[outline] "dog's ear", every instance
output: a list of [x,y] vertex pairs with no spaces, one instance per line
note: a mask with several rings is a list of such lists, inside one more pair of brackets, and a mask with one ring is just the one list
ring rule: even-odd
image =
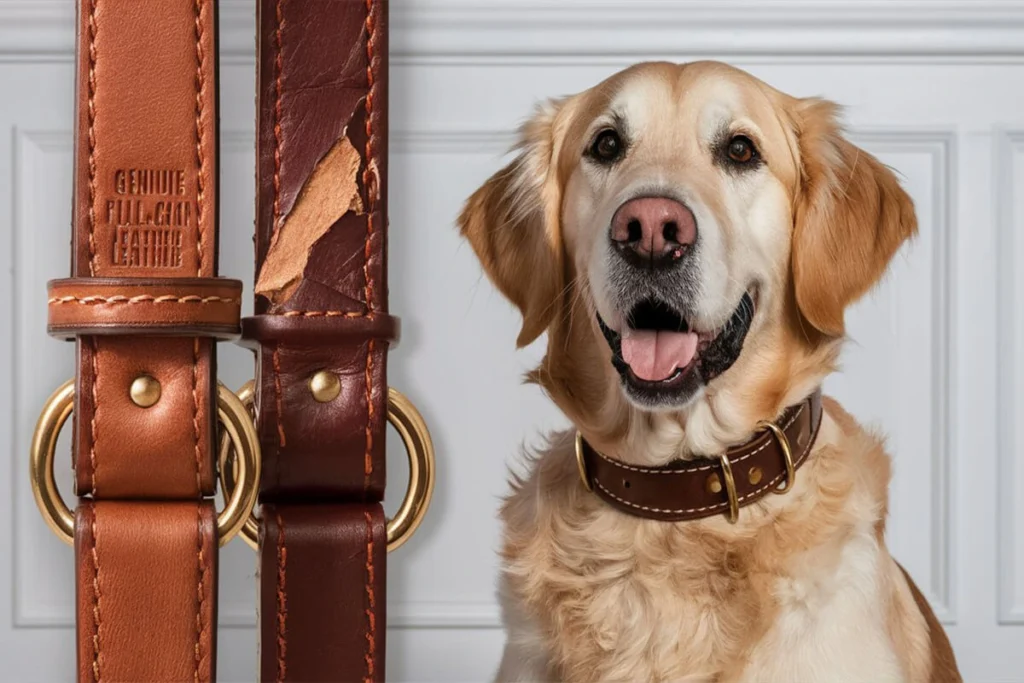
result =
[[822,99],[797,100],[791,111],[800,162],[800,184],[794,212],[795,219],[791,260],[797,304],[804,318],[822,333],[831,336],[844,335],[844,309],[868,291],[882,276],[889,262],[903,242],[917,233],[917,223],[912,201],[892,172],[875,158],[844,139],[837,124],[837,106]]
[[551,101],[539,107],[533,118],[521,127],[516,159],[494,175],[467,200],[458,221],[461,232],[470,242],[489,277],[503,294],[519,308],[524,323],[517,339],[518,348],[531,343],[549,327],[556,313],[557,299],[564,285],[562,240],[560,223],[561,185],[558,176],[558,148],[562,135],[556,122],[565,101]]

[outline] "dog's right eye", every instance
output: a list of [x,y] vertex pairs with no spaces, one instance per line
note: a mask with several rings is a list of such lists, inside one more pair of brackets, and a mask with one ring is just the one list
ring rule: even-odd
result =
[[590,148],[590,155],[596,160],[602,163],[611,163],[618,160],[622,156],[624,149],[624,145],[622,140],[617,131],[613,129],[605,129],[598,133]]

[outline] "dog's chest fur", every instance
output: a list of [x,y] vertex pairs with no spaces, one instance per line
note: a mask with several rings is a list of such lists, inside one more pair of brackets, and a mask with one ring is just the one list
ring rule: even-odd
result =
[[[888,573],[892,563],[879,539],[884,506],[870,484],[831,448],[823,448],[801,472],[803,480],[791,494],[742,511],[740,524],[733,526],[718,518],[678,525],[639,519],[617,513],[584,492],[577,479],[569,441],[558,442],[538,461],[530,479],[520,485],[503,510],[507,529],[505,552],[508,597],[526,618],[520,627],[537,630],[533,642],[545,644],[543,676],[566,681],[769,681],[818,680],[843,673],[843,680],[885,681],[903,679],[888,633]],[[537,653],[524,653],[524,660],[538,660]]]

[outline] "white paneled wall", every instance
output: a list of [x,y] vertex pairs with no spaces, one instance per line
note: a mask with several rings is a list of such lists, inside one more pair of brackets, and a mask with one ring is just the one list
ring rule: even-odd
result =
[[[722,58],[795,95],[824,95],[845,105],[854,140],[900,172],[917,205],[922,235],[899,256],[885,285],[852,311],[844,369],[826,387],[859,417],[887,431],[895,462],[888,543],[922,586],[949,631],[966,677],[971,682],[1024,681],[1024,403],[1024,277],[1015,270],[1024,260],[1024,2],[952,0],[392,0],[391,308],[403,318],[403,343],[391,354],[391,380],[420,406],[435,436],[439,473],[434,504],[418,536],[390,558],[389,680],[401,681],[481,681],[491,676],[504,640],[494,593],[498,531],[495,513],[519,448],[565,421],[535,388],[520,385],[520,377],[544,353],[540,345],[514,352],[519,318],[482,276],[470,249],[458,239],[452,223],[462,200],[501,163],[515,127],[538,99],[581,90],[629,63],[649,59]],[[27,480],[27,445],[44,397],[72,373],[73,348],[45,336],[45,280],[69,273],[74,0],[0,0],[0,378],[0,454],[11,476],[0,478],[0,498],[11,505],[0,521],[0,682],[56,682],[74,677],[72,552],[49,533],[36,512]],[[253,0],[222,0],[221,274],[251,282],[253,199]],[[238,541],[222,556],[219,667],[222,681],[255,680],[254,555]],[[236,388],[252,374],[250,353],[222,345],[221,380]],[[393,497],[404,489],[402,452],[395,438],[389,464]],[[59,483],[70,491],[66,438],[58,461]]]
[[1024,129],[1005,129],[993,137],[993,147],[997,162],[996,190],[999,232],[999,300],[997,330],[999,369],[998,375],[999,397],[999,470],[999,538],[999,618],[1002,625],[1014,625],[1024,633],[1024,494],[1024,422],[1021,418],[1024,408],[1024,326],[1024,277],[1016,271],[1024,253]]

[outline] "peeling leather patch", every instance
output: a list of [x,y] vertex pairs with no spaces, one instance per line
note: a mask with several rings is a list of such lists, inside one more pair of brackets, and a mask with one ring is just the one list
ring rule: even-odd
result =
[[301,279],[308,260],[311,247],[321,237],[344,215],[350,211],[360,214],[364,212],[357,181],[362,158],[344,133],[323,158],[317,163],[280,228],[276,230],[255,286],[255,294],[265,296],[275,304],[281,304],[291,296]]

